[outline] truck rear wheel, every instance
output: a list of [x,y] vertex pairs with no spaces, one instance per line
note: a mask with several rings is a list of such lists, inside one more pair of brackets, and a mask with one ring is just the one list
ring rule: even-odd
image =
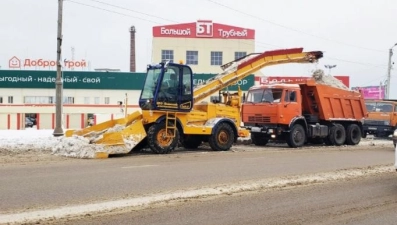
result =
[[346,140],[346,132],[344,128],[341,124],[336,124],[332,126],[329,131],[329,134],[326,139],[327,139],[326,144],[329,145],[334,145],[339,146],[344,144]]
[[259,146],[264,146],[268,143],[269,139],[264,136],[266,135],[259,133],[251,133],[251,140],[254,145]]
[[172,137],[172,129],[168,130],[168,134],[166,129],[166,125],[163,121],[162,123],[156,123],[151,126],[148,130],[147,135],[148,144],[150,148],[154,153],[159,154],[165,154],[169,153],[174,150],[178,143],[179,135],[178,129],[175,130],[175,135],[176,136]]
[[306,137],[306,134],[304,128],[299,124],[295,124],[292,128],[287,139],[287,143],[289,146],[290,147],[294,148],[301,147],[304,145]]
[[360,127],[356,124],[349,124],[346,130],[347,134],[346,135],[346,144],[351,145],[356,145],[361,141],[361,137],[362,135]]
[[234,132],[232,128],[229,124],[225,123],[222,123],[217,125],[212,129],[215,129],[212,135],[210,136],[208,141],[211,148],[215,151],[226,151],[230,149],[233,144],[235,136],[234,137]]

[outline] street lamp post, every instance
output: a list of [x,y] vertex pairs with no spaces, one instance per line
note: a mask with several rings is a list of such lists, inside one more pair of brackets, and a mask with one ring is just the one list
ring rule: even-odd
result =
[[325,68],[329,69],[329,74],[327,75],[331,75],[331,69],[335,68],[337,66],[335,65],[325,65],[324,64]]
[[58,10],[57,43],[57,74],[55,83],[56,85],[56,123],[55,128],[53,134],[53,136],[63,136],[64,134],[62,126],[62,94],[63,86],[62,75],[61,66],[62,68],[61,61],[61,55],[62,33],[62,16],[63,4],[63,0],[58,0]]
[[391,61],[393,53],[393,49],[397,44],[397,43],[393,45],[389,50],[388,66],[387,79],[386,95],[386,99],[389,99],[390,97],[390,91],[391,75],[392,63]]

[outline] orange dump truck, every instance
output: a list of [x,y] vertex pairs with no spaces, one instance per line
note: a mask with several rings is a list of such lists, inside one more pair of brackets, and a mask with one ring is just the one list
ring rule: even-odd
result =
[[263,146],[267,144],[269,140],[284,141],[291,147],[301,147],[306,143],[334,145],[355,145],[359,143],[363,134],[363,121],[367,113],[363,96],[358,92],[351,91],[317,83],[313,80],[301,81],[303,82],[273,84],[250,88],[246,98],[242,106],[242,120],[246,129],[250,130],[252,142],[256,145]]
[[368,113],[368,117],[364,120],[364,136],[367,134],[372,134],[376,137],[387,137],[392,134],[397,128],[397,100],[388,99],[380,100],[376,100],[367,99],[365,102],[367,109]]

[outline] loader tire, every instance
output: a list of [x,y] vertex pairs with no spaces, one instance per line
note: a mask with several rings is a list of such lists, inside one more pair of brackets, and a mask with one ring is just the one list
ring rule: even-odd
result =
[[251,133],[251,140],[254,145],[259,146],[264,146],[268,143],[269,139],[264,136],[266,135],[259,133]]
[[175,135],[176,136],[172,137],[172,131],[169,131],[167,137],[166,129],[166,125],[163,121],[162,123],[156,123],[151,126],[148,130],[147,135],[148,144],[153,153],[160,154],[165,154],[169,153],[174,150],[177,146],[179,139],[179,133],[177,128],[175,131]]
[[226,151],[230,149],[234,142],[235,135],[233,130],[231,126],[229,124],[225,123],[221,123],[216,125],[213,129],[215,129],[212,135],[210,136],[208,141],[211,148],[215,151]]
[[346,144],[349,145],[356,145],[361,141],[361,137],[362,135],[360,127],[356,124],[349,124],[346,130],[347,134],[346,135]]
[[344,144],[346,140],[346,132],[344,127],[340,124],[336,124],[332,126],[329,131],[329,135],[325,138],[327,139],[326,143],[327,145],[331,145],[340,146]]
[[305,144],[306,138],[306,134],[304,129],[302,125],[298,124],[295,124],[290,131],[290,132],[287,138],[287,143],[289,147],[294,148],[301,147]]

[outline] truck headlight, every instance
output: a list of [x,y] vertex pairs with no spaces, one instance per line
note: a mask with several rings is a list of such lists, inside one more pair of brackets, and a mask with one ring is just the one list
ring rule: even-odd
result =
[[393,134],[393,136],[396,136],[397,138],[397,129],[396,129]]
[[390,125],[390,121],[384,121],[384,125],[390,126],[388,125]]

